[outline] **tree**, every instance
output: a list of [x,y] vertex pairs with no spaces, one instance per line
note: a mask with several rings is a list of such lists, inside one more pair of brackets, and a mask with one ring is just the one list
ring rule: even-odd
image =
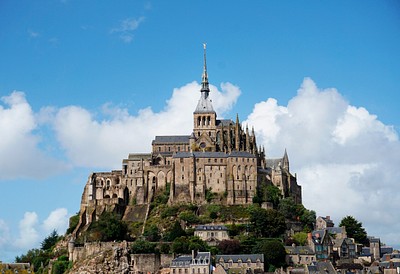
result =
[[132,253],[135,254],[148,254],[155,253],[157,252],[155,243],[152,243],[142,239],[139,239],[132,243],[131,248],[130,248]]
[[190,237],[182,237],[176,238],[172,244],[171,248],[174,253],[179,254],[190,254],[191,250],[206,251],[208,250],[208,245],[198,237],[197,236],[194,236]]
[[120,216],[111,212],[104,212],[97,221],[93,222],[89,228],[89,237],[91,240],[98,241],[124,240],[126,238],[128,229],[126,224],[121,220]]
[[296,245],[303,246],[307,244],[308,236],[306,232],[298,232],[293,235],[293,239]]
[[297,220],[298,214],[298,210],[297,205],[291,197],[287,197],[289,198],[282,199],[279,204],[278,209],[279,212],[283,214],[286,219],[291,220]]
[[252,227],[253,231],[256,236],[267,237],[277,237],[281,236],[284,232],[286,228],[285,217],[279,212],[277,210],[271,209],[266,210],[261,208],[254,208],[250,214],[250,220]]
[[149,226],[151,227],[146,228],[143,234],[143,236],[145,236],[148,241],[153,242],[159,241],[161,238],[159,234],[159,230],[157,226],[158,225],[153,224]]
[[368,243],[367,234],[365,230],[362,226],[362,223],[358,221],[352,216],[345,216],[341,221],[339,225],[340,227],[344,226],[346,230],[347,236],[347,237],[352,238],[354,238],[355,242],[360,244],[367,245]]
[[76,213],[76,215],[70,217],[69,222],[69,227],[66,232],[68,234],[72,233],[75,229],[79,222],[79,213],[80,212]]
[[280,241],[276,240],[261,240],[263,241],[259,241],[253,249],[253,253],[260,253],[264,254],[264,270],[268,272],[274,272],[275,269],[285,265],[285,261],[286,253],[285,249],[283,245]]
[[238,240],[234,239],[235,240],[223,240],[218,243],[218,248],[222,254],[239,254],[241,247],[240,243]]
[[182,228],[178,221],[175,221],[174,225],[172,227],[169,231],[167,231],[164,237],[164,240],[167,241],[174,241],[175,239],[179,237],[186,236],[186,234],[184,230]]
[[44,250],[51,250],[58,241],[60,238],[61,237],[57,234],[56,230],[53,230],[50,234],[50,235],[45,238],[41,243],[41,249]]

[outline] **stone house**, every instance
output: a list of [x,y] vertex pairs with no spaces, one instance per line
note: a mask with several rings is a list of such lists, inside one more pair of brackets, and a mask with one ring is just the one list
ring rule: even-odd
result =
[[314,251],[308,246],[299,246],[293,245],[291,246],[285,246],[286,254],[287,252],[286,259],[286,263],[291,266],[306,265],[310,265],[311,263],[316,261],[316,255]]
[[264,269],[264,254],[242,254],[240,255],[216,255],[215,259],[216,267],[220,266],[228,273],[244,274],[247,273],[263,273]]
[[228,230],[226,226],[222,225],[197,225],[195,228],[194,236],[197,236],[207,243],[208,245],[213,246],[217,245],[220,241],[229,239]]
[[329,227],[334,227],[334,224],[329,215],[325,217],[319,216],[316,220],[315,229],[317,230],[321,230],[325,229]]
[[192,255],[182,255],[172,260],[170,267],[170,274],[211,274],[211,256],[210,252],[198,252],[192,251]]
[[316,230],[311,233],[308,234],[308,244],[315,253],[317,261],[326,260],[332,260],[333,256],[333,244],[332,239],[329,234],[327,229],[323,229],[325,230]]

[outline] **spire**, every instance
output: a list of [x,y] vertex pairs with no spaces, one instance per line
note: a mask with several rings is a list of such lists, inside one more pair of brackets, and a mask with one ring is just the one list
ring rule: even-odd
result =
[[195,111],[195,113],[215,113],[214,109],[213,109],[211,100],[209,97],[209,91],[210,93],[208,78],[207,70],[206,57],[206,45],[204,42],[203,46],[204,50],[204,66],[203,70],[201,88],[200,93],[201,91],[201,96]]
[[209,86],[207,70],[206,57],[206,43],[203,43],[204,53],[204,65],[202,77],[202,86],[201,91],[203,95],[203,92],[206,92],[206,96],[205,98],[209,97],[208,96],[209,90]]
[[282,161],[283,159],[283,167],[287,169],[289,172],[289,160],[286,148],[285,149],[284,155]]

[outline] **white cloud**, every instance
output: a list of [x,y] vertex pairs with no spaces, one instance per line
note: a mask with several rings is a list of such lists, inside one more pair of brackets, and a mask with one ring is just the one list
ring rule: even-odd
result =
[[26,100],[23,92],[15,91],[8,96],[1,97],[1,101],[6,105],[4,106],[0,105],[0,130],[1,134],[0,143],[0,179],[9,179],[27,177],[43,178],[47,175],[58,171],[61,167],[59,162],[47,156],[44,152],[39,149],[40,137],[33,132],[38,129],[38,124],[34,113]]
[[33,246],[37,243],[39,239],[39,235],[37,230],[36,227],[38,223],[38,217],[36,213],[34,212],[27,212],[24,214],[24,218],[20,221],[19,226],[19,236],[16,240],[14,245],[18,248],[24,249],[25,248],[29,248]]
[[[151,142],[155,135],[189,135],[192,131],[193,124],[192,115],[200,95],[200,84],[193,82],[179,88],[174,89],[172,96],[166,103],[166,107],[161,111],[156,113],[149,107],[140,110],[137,116],[131,116],[126,109],[113,108],[108,105],[103,106],[103,112],[111,118],[97,121],[91,113],[84,109],[76,106],[65,107],[59,110],[55,117],[54,128],[58,139],[68,156],[75,165],[110,168],[120,168],[121,159],[125,158],[131,152],[151,152]],[[211,91],[210,95],[216,112],[222,114],[230,109],[240,94],[239,88],[229,83],[222,83],[220,92],[215,86],[210,86]]]
[[145,19],[146,18],[142,16],[137,19],[133,18],[128,18],[121,21],[119,26],[115,28],[111,29],[110,33],[119,33],[119,36],[124,42],[129,43],[133,40],[134,35],[133,33]]
[[68,216],[68,212],[66,208],[59,208],[51,212],[47,219],[45,219],[43,223],[43,227],[46,233],[50,233],[54,230],[56,230],[58,234],[63,234],[66,230],[68,227],[68,220],[69,220]]
[[392,231],[400,231],[400,219],[396,205],[400,198],[400,172],[398,168],[400,164],[400,144],[397,134],[392,126],[385,125],[364,108],[350,105],[336,89],[319,89],[311,79],[305,78],[296,96],[291,99],[287,106],[279,106],[276,100],[270,98],[255,105],[254,109],[245,122],[254,126],[260,144],[265,145],[268,157],[282,157],[284,148],[288,149],[292,172],[298,173],[298,179],[303,188],[303,201],[307,207],[316,210],[318,215],[331,215],[339,225],[342,216],[351,215],[362,221],[368,232],[381,237],[388,243],[394,243],[400,241],[400,236],[393,238],[388,237]]

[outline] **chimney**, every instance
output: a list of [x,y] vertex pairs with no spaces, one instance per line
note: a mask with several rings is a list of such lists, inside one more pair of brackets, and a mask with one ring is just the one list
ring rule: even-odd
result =
[[193,250],[192,251],[192,259],[194,260],[197,256],[197,251]]

